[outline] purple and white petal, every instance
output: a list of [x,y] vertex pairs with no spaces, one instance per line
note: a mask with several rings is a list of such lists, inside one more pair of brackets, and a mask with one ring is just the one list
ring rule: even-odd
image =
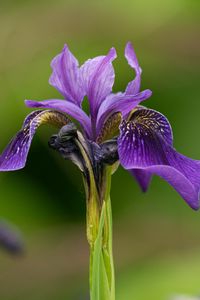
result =
[[140,169],[148,171],[149,173],[156,174],[170,183],[190,206],[194,209],[199,209],[200,170],[200,162],[189,158],[177,152],[172,146],[172,136],[171,127],[165,117],[156,111],[150,110],[140,110],[135,112],[129,122],[123,121],[120,128],[120,135],[118,141],[118,151],[121,164],[126,169]]
[[26,163],[27,158],[31,143],[37,128],[41,125],[47,123],[53,124],[58,127],[61,127],[67,124],[69,120],[64,114],[54,111],[46,110],[44,111],[35,111],[28,115],[25,120],[22,128],[10,142],[3,152],[0,157],[0,171],[11,171],[20,169],[24,167]]
[[78,121],[88,136],[89,138],[91,135],[91,123],[90,119],[86,113],[83,110],[73,103],[62,100],[56,99],[52,99],[50,100],[37,101],[31,100],[25,100],[25,104],[29,107],[33,108],[54,109],[62,112],[67,114]]
[[53,71],[51,76],[49,80],[49,83],[54,87],[63,95],[65,99],[76,104],[76,105],[80,106],[83,99],[85,95],[85,91],[83,85],[82,86],[82,81],[80,73],[79,65],[77,60],[70,51],[66,44],[60,54],[59,54],[52,60],[51,65]]
[[135,70],[136,75],[135,79],[128,83],[125,93],[128,95],[133,95],[139,93],[140,89],[141,81],[141,75],[142,71],[139,65],[134,49],[131,43],[129,42],[128,42],[125,48],[125,56],[127,60],[129,65]]
[[98,112],[97,119],[97,135],[101,129],[101,128],[108,117],[116,112],[121,112],[123,116],[127,115],[130,111],[136,107],[139,103],[149,98],[152,94],[153,93],[149,90],[145,90],[135,95],[126,95],[123,93],[112,94],[107,97],[101,105]]
[[[166,118],[161,114],[153,110],[144,109],[144,108],[140,107],[139,110],[143,110],[144,111],[139,113],[135,111],[133,116],[135,120],[141,119],[144,125],[146,125],[148,128],[150,125],[153,130],[156,130],[156,128],[160,127],[160,131],[163,137],[166,141],[168,143],[173,146],[173,135],[172,131],[171,126]],[[149,171],[141,169],[131,169],[130,172],[135,178],[143,191],[146,192],[148,188],[151,181],[152,175]],[[149,120],[153,118],[153,123]]]
[[83,77],[83,82],[90,105],[90,112],[92,116],[96,116],[98,108],[103,100],[111,93],[114,82],[115,75],[113,65],[112,67],[112,62],[116,57],[116,50],[112,47],[109,52],[106,56],[101,56],[91,59],[87,60],[80,68],[82,79]]

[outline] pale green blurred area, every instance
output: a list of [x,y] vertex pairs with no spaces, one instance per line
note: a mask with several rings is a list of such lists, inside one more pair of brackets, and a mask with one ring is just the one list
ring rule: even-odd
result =
[[[119,56],[114,64],[116,72],[115,91],[123,90],[128,82],[134,77],[123,56],[124,46],[128,40],[132,41],[143,70],[142,88],[151,88],[154,96],[144,104],[160,111],[166,115],[172,124],[176,148],[185,155],[200,159],[199,121],[200,107],[199,95],[200,57],[199,20],[200,6],[198,1],[184,0],[154,1],[80,1],[14,0],[0,2],[0,85],[1,89],[0,114],[1,151],[20,127],[24,118],[30,111],[23,103],[23,99],[32,99],[41,100],[55,97],[59,98],[58,92],[47,84],[51,71],[49,64],[51,60],[62,48],[66,42],[82,64],[89,57],[106,54],[110,47],[115,46]],[[88,250],[85,234],[85,205],[84,192],[80,172],[70,163],[64,161],[47,146],[47,141],[54,129],[42,128],[34,139],[26,168],[18,172],[0,174],[0,216],[7,219],[18,226],[24,234],[26,245],[26,256],[13,259],[3,252],[0,253],[0,300],[42,300],[87,299],[88,281]],[[121,169],[113,176],[112,189],[112,199],[114,216],[114,248],[116,267],[117,300],[166,300],[175,294],[200,295],[200,213],[192,211],[169,185],[159,178],[154,178],[147,194],[143,194],[129,174]]]

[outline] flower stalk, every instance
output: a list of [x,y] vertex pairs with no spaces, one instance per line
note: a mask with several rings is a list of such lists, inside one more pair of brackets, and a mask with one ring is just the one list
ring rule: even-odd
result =
[[114,270],[112,248],[112,217],[110,197],[111,178],[113,171],[115,171],[118,164],[118,157],[116,149],[116,140],[114,139],[102,144],[101,146],[86,139],[73,123],[70,123],[62,128],[57,135],[53,135],[49,141],[49,145],[58,151],[66,159],[71,159],[79,167],[82,172],[86,195],[86,218],[87,238],[90,249],[90,269],[89,273],[90,291],[90,300],[115,300],[115,289]]
[[[101,196],[98,195],[96,188],[91,186],[90,196],[87,200],[87,236],[90,247],[90,270],[89,274],[90,278],[90,300],[115,300],[115,283],[114,268],[112,248],[112,216],[110,196],[111,176],[112,166],[106,166],[103,171],[101,191]],[[96,207],[100,207],[100,211],[96,211]],[[88,196],[88,187],[86,190]],[[95,218],[99,215],[99,219]],[[93,193],[95,189],[97,192]],[[84,185],[87,187],[87,184]],[[94,220],[94,224],[92,223]]]

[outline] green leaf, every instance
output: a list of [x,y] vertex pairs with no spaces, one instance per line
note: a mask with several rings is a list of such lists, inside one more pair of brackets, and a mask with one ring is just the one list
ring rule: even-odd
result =
[[100,218],[97,229],[96,239],[95,239],[94,243],[90,244],[90,300],[115,300],[115,289],[114,270],[112,248],[112,216],[110,196],[111,176],[111,167],[105,169],[104,178],[102,186],[104,192],[102,205],[101,209]]
[[[112,218],[111,211],[110,198],[108,198],[106,202],[104,201],[102,208],[97,238],[95,242],[94,246],[91,250],[90,282],[91,286],[91,300],[115,300],[115,290],[114,271],[112,251]],[[105,221],[109,222],[108,223],[108,240],[104,246],[104,240],[103,238],[105,226]]]
[[92,250],[91,248],[91,257],[92,255],[91,264],[92,264],[91,269],[91,300],[100,300],[100,293],[99,289],[100,277],[100,268],[101,258],[102,238],[103,227],[105,218],[105,204],[103,204],[100,220],[98,234]]
[[110,264],[111,283],[111,299],[114,300],[115,298],[115,274],[114,269],[113,252],[113,248],[112,243],[113,239],[112,230],[112,216],[111,201],[110,196],[109,196],[106,203],[107,212],[108,220],[108,229],[109,233],[108,238],[108,248]]
[[108,280],[102,250],[102,245],[103,229],[105,221],[105,203],[104,201],[102,208],[99,226],[98,234],[93,249],[91,249],[92,253],[91,252],[92,257],[91,262],[92,266],[91,267],[91,275],[90,273],[91,279],[90,277],[91,283],[91,300],[109,300],[110,298],[110,292]]

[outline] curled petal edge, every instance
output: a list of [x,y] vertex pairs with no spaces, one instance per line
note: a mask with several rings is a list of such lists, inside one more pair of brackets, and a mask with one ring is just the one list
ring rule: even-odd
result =
[[26,107],[27,106],[33,108],[53,109],[54,109],[61,112],[66,114],[73,118],[79,122],[81,126],[85,131],[89,138],[91,135],[91,123],[90,119],[84,111],[79,107],[73,103],[62,100],[56,99],[51,99],[49,100],[38,101],[32,100],[25,100]]
[[35,111],[28,115],[25,120],[21,130],[14,136],[3,152],[0,157],[0,171],[12,171],[16,170],[21,169],[25,166],[28,154],[34,135],[36,131],[39,126],[47,123],[54,125],[57,127],[61,127],[69,122],[69,120],[64,114],[54,111],[46,110],[44,111]]

